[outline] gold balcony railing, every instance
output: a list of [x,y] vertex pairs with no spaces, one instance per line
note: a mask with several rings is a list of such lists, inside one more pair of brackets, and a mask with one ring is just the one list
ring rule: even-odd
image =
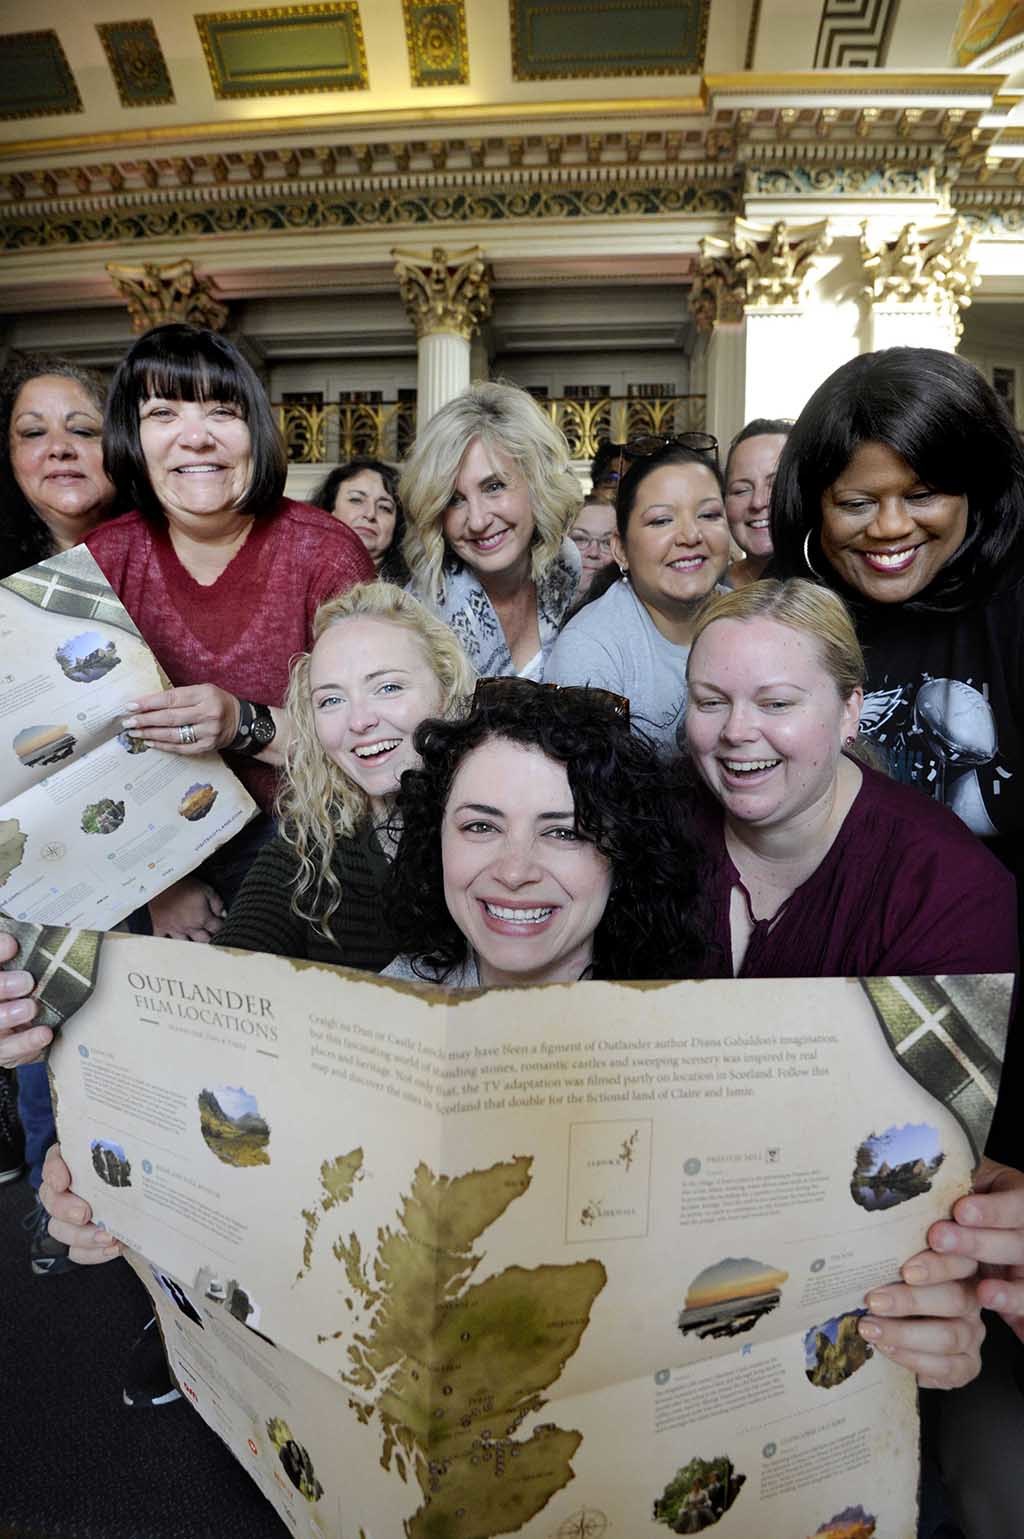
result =
[[409,453],[415,434],[415,403],[406,401],[372,404],[275,404],[273,409],[284,438],[290,463],[339,463],[359,454],[390,461],[399,461]]
[[[275,415],[285,439],[289,461],[294,464],[338,463],[359,454],[397,462],[407,457],[416,432],[416,406],[411,401],[370,404],[274,404]],[[691,395],[653,398],[605,397],[596,399],[550,398],[538,400],[538,404],[565,436],[574,460],[590,460],[603,440],[623,441],[649,434],[672,434],[705,429],[705,395]]]
[[671,436],[681,432],[704,430],[706,396],[696,395],[644,398],[624,397],[607,397],[590,400],[550,398],[538,402],[565,436],[574,459],[591,459],[596,454],[599,443],[610,440],[619,443],[650,434]]

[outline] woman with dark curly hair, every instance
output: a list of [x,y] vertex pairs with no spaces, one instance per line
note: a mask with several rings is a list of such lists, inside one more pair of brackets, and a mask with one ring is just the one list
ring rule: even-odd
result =
[[469,713],[462,720],[425,722],[415,736],[423,767],[403,775],[398,805],[403,831],[394,866],[389,910],[393,933],[403,953],[384,974],[463,987],[568,981],[580,978],[629,979],[691,976],[698,969],[703,943],[694,915],[697,901],[696,858],[683,796],[677,795],[676,770],[662,763],[648,742],[630,734],[626,704],[596,689],[554,689],[524,680],[482,680]]
[[80,542],[114,511],[115,489],[103,466],[102,423],[107,389],[98,375],[68,360],[47,354],[28,355],[8,366],[0,380],[0,495],[4,512],[0,533],[0,577],[12,574]]
[[311,503],[326,511],[353,531],[365,546],[382,580],[403,586],[408,583],[410,574],[402,555],[402,544],[405,532],[404,512],[398,494],[398,470],[386,462],[366,456],[358,455],[334,468],[312,494]]

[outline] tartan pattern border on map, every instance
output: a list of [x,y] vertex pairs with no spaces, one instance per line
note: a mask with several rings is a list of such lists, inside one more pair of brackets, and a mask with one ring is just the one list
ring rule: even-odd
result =
[[94,619],[141,638],[141,634],[115,594],[92,556],[82,545],[50,558],[32,567],[1,580],[0,585],[38,608],[80,619]]
[[89,998],[94,987],[103,937],[101,932],[24,923],[0,912],[0,929],[11,933],[19,942],[19,954],[9,966],[29,971],[37,983],[33,994],[41,1006],[34,1024],[47,1026],[55,1030],[65,1023]]
[[860,980],[895,1057],[905,1070],[958,1119],[979,1158],[985,1146],[995,1106],[1008,1025],[1013,983],[1012,975],[979,975],[971,977],[895,977]]

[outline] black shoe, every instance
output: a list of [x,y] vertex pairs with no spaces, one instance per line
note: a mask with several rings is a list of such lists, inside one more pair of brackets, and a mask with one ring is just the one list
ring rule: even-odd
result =
[[55,1239],[48,1232],[49,1216],[36,1195],[33,1207],[21,1223],[30,1235],[30,1257],[32,1273],[39,1276],[54,1275],[76,1269],[77,1264],[70,1259],[68,1247]]
[[24,1171],[24,1139],[17,1113],[16,1086],[13,1071],[0,1068],[0,1185],[18,1179]]
[[172,1381],[155,1315],[146,1325],[130,1351],[123,1397],[125,1404],[132,1407],[155,1407],[171,1403],[180,1398],[180,1392]]

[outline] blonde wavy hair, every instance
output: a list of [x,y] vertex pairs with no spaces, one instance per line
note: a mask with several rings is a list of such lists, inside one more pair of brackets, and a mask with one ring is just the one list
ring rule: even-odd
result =
[[744,588],[710,596],[697,612],[687,662],[687,676],[699,636],[714,622],[727,619],[745,621],[762,618],[771,620],[813,637],[820,646],[823,664],[844,702],[865,683],[866,673],[863,655],[849,612],[839,596],[821,585],[799,578],[785,580],[763,579]]
[[446,551],[442,523],[466,452],[474,438],[509,457],[526,484],[535,527],[531,575],[535,581],[541,578],[555,556],[583,501],[582,491],[570,465],[570,451],[565,438],[526,391],[506,382],[478,382],[440,409],[421,430],[401,476],[399,491],[407,522],[403,551],[416,591],[429,602],[440,602],[444,595],[443,567]]
[[[344,896],[333,863],[338,841],[350,836],[369,814],[369,798],[326,753],[317,735],[309,681],[311,653],[302,653],[293,662],[286,700],[291,736],[277,802],[282,834],[298,855],[299,871],[291,901],[292,910],[330,940],[335,939],[330,922]],[[385,620],[415,635],[442,692],[441,715],[451,715],[472,690],[476,673],[449,627],[434,617],[415,597],[394,585],[379,581],[360,584],[319,606],[313,621],[314,645],[332,627],[350,618],[361,617]]]

